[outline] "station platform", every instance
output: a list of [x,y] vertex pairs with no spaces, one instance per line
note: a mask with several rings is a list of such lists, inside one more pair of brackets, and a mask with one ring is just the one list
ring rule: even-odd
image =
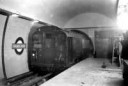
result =
[[[107,60],[100,58],[96,58],[90,57],[74,65],[61,73],[44,83],[39,86],[123,86],[123,83],[122,72],[121,68],[117,67],[118,66],[113,65]],[[106,65],[106,68],[102,68],[103,63],[107,64]]]

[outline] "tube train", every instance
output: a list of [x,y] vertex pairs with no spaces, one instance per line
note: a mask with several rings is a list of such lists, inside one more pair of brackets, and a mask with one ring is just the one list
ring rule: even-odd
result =
[[93,51],[93,47],[91,39],[84,33],[80,32],[82,31],[74,30],[68,31],[64,30],[52,25],[50,25],[41,21],[36,22],[32,19],[25,16],[20,15],[1,9],[0,12],[0,22],[1,20],[0,27],[0,75],[0,79],[4,79],[2,78],[8,79],[25,73],[31,71],[29,70],[35,71],[36,69],[40,71],[55,71],[62,70],[71,66],[77,62],[87,57],[87,55]]
[[65,31],[55,26],[41,26],[43,27],[35,28],[34,28],[30,31],[28,41],[28,52],[29,66],[30,70],[34,71],[53,72],[60,71],[65,69],[69,67],[77,62],[86,58],[87,56],[88,55],[92,53],[92,46],[89,39],[85,35],[80,33],[80,31],[75,30],[69,31]]

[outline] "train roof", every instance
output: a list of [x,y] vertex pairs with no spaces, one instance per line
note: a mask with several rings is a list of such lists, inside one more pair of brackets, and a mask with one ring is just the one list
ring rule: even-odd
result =
[[67,36],[67,37],[71,37],[80,38],[84,38],[83,34],[72,31],[68,31],[66,30],[64,31]]

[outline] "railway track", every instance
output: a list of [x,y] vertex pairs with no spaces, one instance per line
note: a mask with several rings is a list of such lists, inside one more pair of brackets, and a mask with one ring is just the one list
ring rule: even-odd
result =
[[[44,75],[38,75],[38,74],[28,73],[28,75],[25,77],[16,80],[15,79],[12,80],[12,79],[11,79],[7,81],[7,86],[38,86],[43,83],[46,82],[47,80],[51,78],[52,75],[52,73],[49,73]],[[31,74],[29,75],[29,74]],[[13,81],[14,80],[14,81]]]

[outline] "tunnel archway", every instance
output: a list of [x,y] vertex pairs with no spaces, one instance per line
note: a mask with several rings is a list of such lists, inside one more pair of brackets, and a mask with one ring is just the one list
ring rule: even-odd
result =
[[91,53],[94,54],[94,46],[92,41],[90,37],[85,33],[79,30],[72,30],[70,31],[76,32],[81,34],[87,39],[88,39],[91,46]]

